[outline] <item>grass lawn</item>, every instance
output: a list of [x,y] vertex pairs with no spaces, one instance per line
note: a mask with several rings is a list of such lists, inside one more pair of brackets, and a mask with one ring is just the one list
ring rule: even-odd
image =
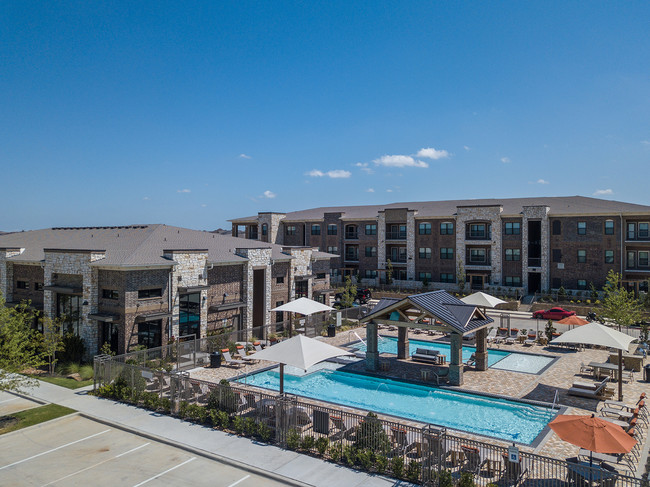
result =
[[58,377],[42,376],[34,376],[33,377],[46,382],[71,389],[75,389],[94,384],[93,383],[93,379],[78,381],[71,379],[63,377]]
[[31,426],[75,412],[73,409],[54,404],[47,405],[27,410],[11,414],[0,418],[0,434],[6,433]]

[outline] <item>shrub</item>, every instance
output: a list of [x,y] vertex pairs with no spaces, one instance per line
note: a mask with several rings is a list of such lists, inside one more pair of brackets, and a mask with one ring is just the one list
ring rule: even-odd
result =
[[195,422],[200,424],[205,423],[208,415],[206,408],[197,404],[190,404],[187,409],[187,415],[189,419]]
[[376,414],[369,412],[359,426],[354,444],[357,449],[372,449],[373,451],[385,453],[389,450],[389,439],[380,422]]
[[438,478],[438,486],[441,487],[453,487],[453,478],[451,472],[446,470],[443,470],[439,473]]
[[327,437],[323,436],[324,437],[319,437],[315,442],[315,446],[318,452],[321,456],[324,456],[328,449],[329,445],[329,440]]
[[80,367],[79,371],[80,377],[81,375],[82,380],[88,380],[93,378],[94,374],[94,370],[93,366],[89,365],[85,365]]
[[213,425],[218,428],[225,429],[229,427],[230,421],[229,416],[227,412],[215,409],[208,409],[211,420]]
[[375,465],[377,472],[381,474],[381,473],[385,472],[388,466],[388,459],[386,456],[382,455],[377,455]]
[[313,449],[315,442],[315,438],[312,436],[307,436],[302,439],[301,445],[301,449],[306,451],[310,451]]
[[159,402],[158,395],[153,392],[144,392],[141,397],[144,407],[151,410],[157,410]]
[[250,417],[246,417],[244,421],[244,434],[248,436],[252,436],[256,434],[257,434],[258,429],[257,424],[254,419]]
[[297,430],[292,428],[288,432],[286,441],[287,443],[287,448],[294,451],[298,449],[300,445],[300,436]]
[[[259,423],[258,426],[258,433],[260,437],[264,442],[268,442],[271,438],[272,434],[272,430],[271,429],[267,424],[263,423]],[[327,438],[324,439],[327,440]]]
[[460,478],[458,485],[458,487],[476,487],[476,485],[474,481],[474,474],[470,472],[462,472]]
[[80,369],[80,364],[78,363],[71,362],[67,362],[62,364],[60,371],[63,375],[70,375],[74,374],[79,373]]
[[394,476],[401,479],[404,473],[404,461],[403,457],[399,456],[392,458],[391,463],[391,470]]
[[181,401],[179,405],[179,408],[178,415],[181,419],[185,419],[188,415],[188,409],[189,403],[186,401]]
[[352,446],[348,445],[347,445],[343,447],[342,454],[342,458],[345,463],[349,466],[353,466],[355,464],[356,458],[355,450]]
[[367,449],[365,450],[358,450],[356,456],[356,461],[364,470],[369,471],[374,464],[376,459],[376,456],[373,451]]
[[223,410],[229,413],[234,413],[237,409],[237,397],[232,390],[228,381],[224,379],[219,382],[219,387],[215,387],[208,395],[207,404],[207,409],[214,409]]
[[329,449],[329,454],[331,458],[334,462],[339,462],[341,458],[342,452],[342,447],[340,443],[334,443]]
[[421,464],[415,461],[411,461],[408,465],[406,471],[406,477],[408,481],[414,483],[418,483],[420,476]]
[[234,431],[238,434],[242,434],[244,430],[244,418],[240,416],[235,416],[233,419],[232,424]]
[[85,349],[84,343],[81,337],[72,333],[66,333],[63,338],[63,350],[57,354],[58,356],[58,360],[62,362],[70,362],[79,363],[82,361]]

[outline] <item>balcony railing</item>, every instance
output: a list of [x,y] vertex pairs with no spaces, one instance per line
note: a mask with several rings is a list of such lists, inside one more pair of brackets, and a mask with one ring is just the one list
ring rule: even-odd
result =
[[386,233],[386,237],[384,237],[388,240],[406,240],[407,237],[406,232],[396,231],[387,231]]
[[345,235],[345,239],[350,240],[357,240],[358,238],[358,232],[346,232]]
[[345,261],[350,262],[358,262],[359,258],[358,259],[358,254],[346,254],[345,257]]
[[407,257],[405,256],[391,256],[390,260],[391,260],[392,263],[406,263],[407,261]]
[[528,266],[531,267],[540,267],[541,265],[541,258],[528,258]]

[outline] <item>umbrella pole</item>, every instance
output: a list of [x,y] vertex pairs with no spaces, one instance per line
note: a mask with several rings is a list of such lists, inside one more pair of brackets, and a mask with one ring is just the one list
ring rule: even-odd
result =
[[622,381],[623,361],[623,353],[621,349],[619,349],[618,352],[618,401],[623,401],[623,385]]
[[284,392],[284,364],[282,363],[280,363],[280,394],[283,394]]

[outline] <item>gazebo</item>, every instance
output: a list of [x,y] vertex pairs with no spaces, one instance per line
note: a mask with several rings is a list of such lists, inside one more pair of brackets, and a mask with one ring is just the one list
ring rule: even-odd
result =
[[394,298],[382,298],[368,315],[360,321],[366,324],[367,341],[366,368],[372,371],[377,371],[379,359],[377,324],[398,326],[398,359],[406,359],[409,355],[408,328],[417,328],[425,330],[436,330],[451,334],[451,358],[449,366],[449,380],[451,385],[463,385],[462,343],[464,335],[476,333],[476,370],[488,370],[487,326],[494,321],[489,318],[476,306],[466,304],[443,290],[408,296],[402,299]]

